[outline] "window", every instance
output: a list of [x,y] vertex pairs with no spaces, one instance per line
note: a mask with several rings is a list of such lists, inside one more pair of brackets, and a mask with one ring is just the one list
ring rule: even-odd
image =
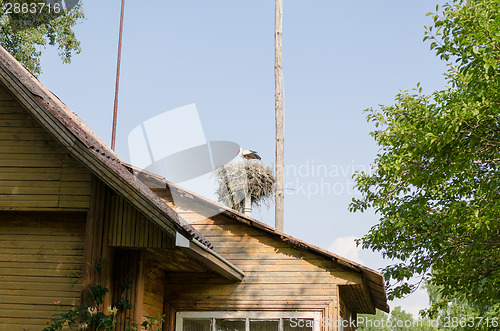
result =
[[176,318],[176,331],[320,331],[320,323],[321,313],[313,312],[308,313],[306,312],[178,312]]

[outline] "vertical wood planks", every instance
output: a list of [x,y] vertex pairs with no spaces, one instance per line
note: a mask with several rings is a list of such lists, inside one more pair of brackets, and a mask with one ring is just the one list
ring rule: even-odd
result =
[[109,234],[109,244],[116,247],[157,248],[161,248],[166,249],[174,247],[173,239],[158,226],[149,220],[122,197],[112,192],[109,198],[110,211],[109,215],[110,227],[114,231]]

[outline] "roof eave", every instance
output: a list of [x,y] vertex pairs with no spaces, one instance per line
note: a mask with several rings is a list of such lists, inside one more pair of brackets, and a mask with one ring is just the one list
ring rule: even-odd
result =
[[177,233],[176,238],[176,247],[211,270],[217,273],[227,279],[233,281],[242,281],[245,275],[245,273],[213,250],[200,243],[195,239],[190,240]]

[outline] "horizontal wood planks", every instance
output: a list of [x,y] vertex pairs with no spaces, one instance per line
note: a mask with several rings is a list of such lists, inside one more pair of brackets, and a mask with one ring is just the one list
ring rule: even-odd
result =
[[[334,317],[338,304],[338,285],[362,283],[361,276],[331,261],[265,232],[234,220],[224,215],[218,215],[207,218],[192,210],[177,210],[181,216],[212,243],[216,252],[245,272],[245,277],[241,283],[231,283],[215,275],[188,273],[167,273],[167,301],[178,310],[297,310],[320,311]],[[171,200],[165,198],[166,203],[172,204]],[[195,206],[194,202],[185,205]]]
[[90,172],[73,159],[55,139],[39,125],[36,120],[0,85],[0,210],[44,210],[49,209],[82,210],[87,209],[89,205],[90,187]]
[[65,212],[58,213],[52,212],[8,212],[2,211],[0,215],[0,330],[41,330],[55,313],[60,312],[53,300],[60,299],[59,307],[64,310],[68,310],[73,305],[79,303],[81,288],[79,281],[82,271],[84,236],[86,217],[85,213]]

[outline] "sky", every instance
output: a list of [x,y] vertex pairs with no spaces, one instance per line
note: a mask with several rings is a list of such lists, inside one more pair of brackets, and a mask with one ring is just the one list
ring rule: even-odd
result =
[[[369,171],[378,149],[369,134],[374,128],[366,120],[364,109],[392,104],[398,91],[413,89],[420,81],[425,93],[444,88],[445,64],[430,51],[428,42],[423,42],[424,26],[433,23],[426,13],[434,10],[439,0],[359,0],[355,1],[321,0],[305,1],[285,0],[283,15],[283,61],[285,109],[285,205],[284,232],[378,270],[388,264],[378,253],[355,248],[354,239],[362,237],[379,220],[373,212],[349,213],[348,206],[354,195],[352,174],[357,170]],[[235,142],[244,148],[259,151],[263,164],[274,167],[275,130],[274,113],[274,1],[162,1],[152,0],[147,2],[126,0],[125,10],[116,151],[125,161],[130,162],[128,135],[138,126],[152,118],[181,107],[194,107],[197,112],[196,130],[203,130],[200,140],[213,141],[218,140]],[[83,1],[86,18],[75,30],[82,47],[82,53],[74,56],[71,64],[61,64],[56,49],[48,48],[44,51],[40,81],[91,127],[106,143],[110,144],[115,81],[120,0],[92,1]],[[427,305],[426,291],[419,291],[403,301],[390,302],[391,308],[399,305],[414,314]],[[180,130],[195,130],[171,124],[164,127],[165,136],[158,136],[165,148],[179,143],[170,137]],[[255,208],[252,216],[269,224],[274,225],[274,206]]]

